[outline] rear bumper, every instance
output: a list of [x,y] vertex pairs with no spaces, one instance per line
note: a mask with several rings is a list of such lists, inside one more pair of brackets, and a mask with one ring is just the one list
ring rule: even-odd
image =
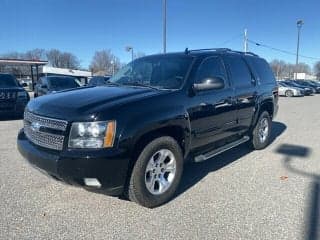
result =
[[[114,150],[96,150],[88,152],[82,151],[68,151],[68,150],[60,152],[47,150],[34,145],[27,140],[22,129],[18,136],[17,143],[18,149],[22,156],[34,167],[48,175],[72,185],[82,186],[86,189],[104,193],[110,195],[121,195],[125,184],[129,162],[129,158],[124,151]],[[86,178],[97,179],[102,186],[98,187],[87,186],[84,180]]]

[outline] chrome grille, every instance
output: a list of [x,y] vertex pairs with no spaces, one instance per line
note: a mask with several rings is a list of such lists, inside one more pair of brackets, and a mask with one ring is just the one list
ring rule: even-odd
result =
[[42,126],[48,128],[50,128],[56,130],[65,131],[67,127],[68,122],[63,120],[54,119],[40,116],[34,114],[28,111],[25,111],[24,116],[24,120],[31,122],[37,122]]
[[[63,150],[64,137],[63,133],[67,127],[67,121],[49,118],[36,115],[28,111],[26,111],[24,115],[24,132],[27,138],[33,143],[39,146],[55,150]],[[47,130],[61,131],[61,134],[53,134]]]

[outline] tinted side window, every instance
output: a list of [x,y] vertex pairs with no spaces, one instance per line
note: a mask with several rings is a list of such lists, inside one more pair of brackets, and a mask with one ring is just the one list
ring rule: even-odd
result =
[[199,82],[206,78],[215,77],[220,77],[226,80],[226,73],[222,60],[218,57],[211,57],[206,59],[205,59],[200,66],[200,67],[197,74],[197,78],[196,82]]
[[227,56],[225,57],[225,61],[227,64],[231,75],[232,81],[235,87],[242,87],[251,86],[252,84],[251,82],[252,78],[251,74],[247,65],[244,61],[240,56]]
[[276,81],[272,71],[269,65],[265,60],[260,58],[256,58],[250,57],[249,59],[248,57],[248,62],[250,65],[256,72],[257,73],[260,80],[260,83],[273,83]]

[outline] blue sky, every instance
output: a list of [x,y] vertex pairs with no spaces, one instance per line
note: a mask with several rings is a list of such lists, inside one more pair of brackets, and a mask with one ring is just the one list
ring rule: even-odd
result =
[[[15,51],[22,52],[33,48],[58,49],[71,52],[78,56],[83,67],[88,67],[95,50],[109,49],[124,62],[130,61],[130,56],[124,49],[126,45],[132,45],[135,51],[140,51],[149,54],[162,52],[162,0],[19,0],[1,0],[0,7],[0,21],[1,25],[0,38],[0,54]],[[238,50],[243,50],[243,39],[241,35],[246,27],[250,39],[278,48],[284,49],[292,52],[296,51],[297,32],[296,23],[297,19],[303,19],[305,23],[302,28],[300,53],[309,56],[320,57],[320,0],[314,0],[294,1],[288,0],[167,0],[167,51],[182,51],[186,47],[192,48],[227,47]],[[276,58],[295,63],[295,57],[252,45],[248,49],[270,60]],[[300,58],[301,61],[313,64],[316,60]]]

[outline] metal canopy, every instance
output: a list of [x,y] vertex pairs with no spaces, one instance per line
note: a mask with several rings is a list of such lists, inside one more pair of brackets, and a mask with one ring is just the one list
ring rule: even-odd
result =
[[48,61],[37,60],[31,59],[12,59],[0,58],[0,64],[3,65],[29,65],[30,67],[31,73],[31,77],[32,83],[31,90],[33,90],[35,82],[34,79],[33,67],[35,66],[36,68],[36,78],[38,82],[39,76],[39,66],[42,66],[48,64]]

